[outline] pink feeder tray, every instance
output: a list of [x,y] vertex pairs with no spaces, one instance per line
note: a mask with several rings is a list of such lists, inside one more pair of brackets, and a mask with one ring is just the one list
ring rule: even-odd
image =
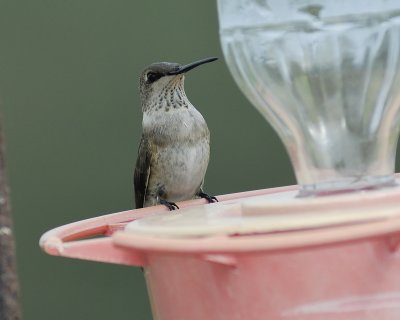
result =
[[40,245],[48,254],[72,258],[143,267],[149,291],[154,320],[226,320],[241,319],[252,320],[279,319],[314,320],[400,320],[400,187],[313,198],[296,198],[297,187],[292,186],[220,196],[218,203],[208,204],[202,199],[179,203],[180,210],[171,212],[162,206],[127,211],[84,220],[54,229],[41,236]]

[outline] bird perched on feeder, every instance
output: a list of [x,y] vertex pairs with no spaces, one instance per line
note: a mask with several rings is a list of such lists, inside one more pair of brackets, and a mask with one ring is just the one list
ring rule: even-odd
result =
[[204,118],[188,99],[184,90],[184,77],[185,73],[200,65],[217,60],[217,58],[208,58],[185,65],[166,62],[154,63],[145,68],[140,77],[140,95],[143,114],[143,130],[134,175],[134,183],[136,207],[139,208],[161,204],[172,210],[179,209],[175,202],[200,197],[204,198],[211,202],[216,202],[216,198],[205,193],[202,188],[209,160],[210,150],[210,134]]

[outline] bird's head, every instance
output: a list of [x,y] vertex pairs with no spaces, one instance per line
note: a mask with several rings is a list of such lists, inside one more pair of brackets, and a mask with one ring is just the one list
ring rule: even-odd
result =
[[140,94],[142,105],[144,109],[149,105],[169,96],[177,90],[181,92],[184,96],[183,84],[184,80],[184,74],[189,71],[200,65],[217,60],[217,58],[213,57],[204,59],[185,65],[181,65],[177,63],[163,62],[154,63],[145,68],[141,74],[140,79]]

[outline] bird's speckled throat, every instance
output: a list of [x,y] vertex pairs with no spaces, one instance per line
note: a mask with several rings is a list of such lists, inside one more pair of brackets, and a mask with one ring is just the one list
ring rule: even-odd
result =
[[155,83],[152,88],[150,92],[144,92],[141,96],[142,110],[143,112],[152,111],[164,111],[168,112],[172,109],[183,108],[188,108],[188,99],[185,93],[184,88],[184,75],[178,75],[174,76],[167,76],[162,78]]

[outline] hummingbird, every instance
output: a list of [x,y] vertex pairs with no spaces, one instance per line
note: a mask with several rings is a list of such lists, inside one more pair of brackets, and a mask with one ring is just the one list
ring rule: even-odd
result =
[[210,151],[210,135],[208,127],[202,115],[187,98],[184,88],[184,77],[187,72],[201,65],[217,60],[217,58],[211,57],[183,65],[177,63],[163,62],[153,63],[144,69],[140,77],[140,97],[143,116],[142,125],[143,129],[134,174],[134,184],[136,208],[146,207],[160,204],[165,206],[170,210],[180,209],[175,202],[201,197],[206,199],[209,203],[218,201],[216,197],[209,195],[203,191],[204,178],[209,161]]

